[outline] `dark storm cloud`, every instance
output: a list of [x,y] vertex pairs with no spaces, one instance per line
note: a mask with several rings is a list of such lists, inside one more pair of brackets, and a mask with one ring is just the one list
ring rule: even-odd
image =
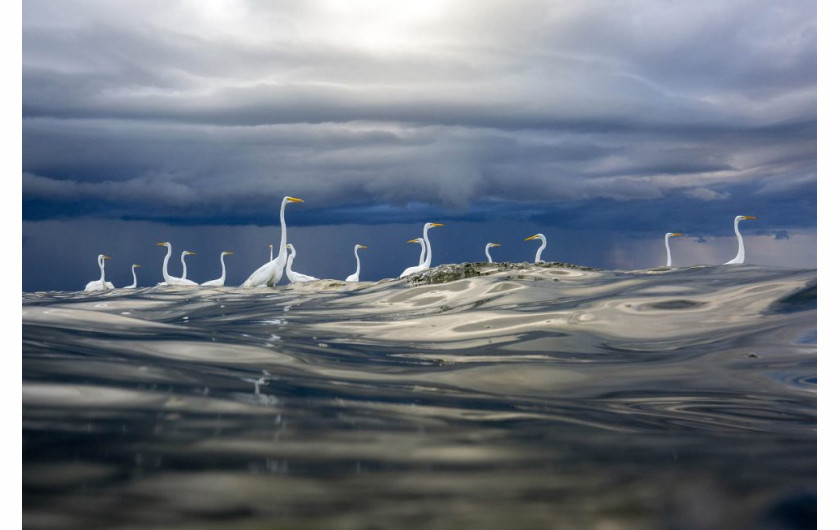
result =
[[398,5],[379,0],[274,2],[223,0],[167,2],[29,1],[23,4],[23,214],[25,220],[85,218],[136,220],[183,225],[274,225],[282,196],[291,194],[307,200],[296,221],[307,226],[392,224],[433,218],[483,223],[503,219],[603,230],[620,225],[626,232],[651,235],[664,230],[693,230],[722,237],[735,213],[761,215],[764,231],[816,226],[816,3],[780,1],[630,2],[451,2],[440,0]]

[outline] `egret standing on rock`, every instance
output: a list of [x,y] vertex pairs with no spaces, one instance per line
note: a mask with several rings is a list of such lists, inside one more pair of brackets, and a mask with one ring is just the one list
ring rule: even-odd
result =
[[366,245],[356,244],[354,247],[354,252],[356,260],[357,265],[355,273],[348,276],[345,281],[348,282],[358,282],[360,273],[360,261],[358,253],[358,249],[367,249]]
[[138,264],[133,264],[131,270],[133,278],[133,283],[130,285],[123,288],[129,289],[133,289],[137,287],[137,279],[135,269],[142,267]]
[[192,251],[190,251],[184,250],[186,251],[182,251],[181,256],[182,270],[182,274],[181,279],[187,279],[187,266],[185,261],[185,257],[189,255],[195,255],[196,253]]
[[167,253],[163,261],[162,270],[162,274],[164,279],[164,283],[169,286],[197,286],[198,284],[188,279],[173,277],[168,274],[168,263],[172,253],[171,242],[161,242],[156,244],[159,246],[165,246],[167,249]]
[[280,213],[281,235],[281,241],[277,256],[272,260],[258,268],[242,285],[242,287],[248,287],[267,286],[272,287],[279,283],[282,278],[286,264],[287,256],[287,239],[286,226],[284,214],[286,205],[291,202],[305,202],[301,199],[285,196],[281,204]]
[[745,259],[745,249],[743,239],[739,229],[739,223],[743,220],[754,220],[758,218],[751,216],[747,216],[739,215],[734,218],[734,231],[737,237],[738,243],[738,254],[732,259],[724,264],[743,264]]
[[299,273],[292,270],[293,263],[296,256],[296,251],[294,247],[290,242],[285,246],[291,251],[287,258],[285,271],[290,283],[301,283],[319,280],[318,278]]
[[230,251],[222,251],[220,255],[221,268],[222,270],[221,275],[218,279],[208,281],[201,284],[202,286],[213,287],[220,287],[224,286],[225,281],[226,277],[226,271],[224,259],[225,255],[231,255],[234,253]]
[[487,258],[487,262],[489,263],[493,263],[493,260],[489,252],[489,248],[494,247],[501,246],[500,244],[494,243],[487,243],[485,247],[485,254]]
[[672,237],[678,237],[684,235],[681,233],[669,233],[671,232],[665,234],[665,245],[667,258],[666,267],[671,267],[672,265],[671,253],[669,243],[669,239]]
[[525,239],[525,241],[538,239],[542,241],[542,243],[538,250],[537,250],[534,263],[545,263],[541,258],[541,254],[547,245],[547,241],[544,235],[539,233]]
[[100,270],[100,279],[93,281],[87,283],[84,291],[86,292],[115,289],[112,283],[105,281],[104,261],[112,259],[108,256],[103,254],[99,254],[97,260]]
[[430,241],[428,237],[428,229],[434,227],[445,226],[442,224],[429,222],[424,225],[423,236],[425,243],[426,254],[424,262],[417,266],[407,268],[401,273],[400,278],[402,278],[411,274],[429,269],[431,263],[432,253]]

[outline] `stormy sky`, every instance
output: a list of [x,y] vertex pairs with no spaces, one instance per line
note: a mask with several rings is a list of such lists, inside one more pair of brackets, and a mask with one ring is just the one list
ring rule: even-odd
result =
[[482,260],[485,242],[497,241],[496,260],[531,261],[537,246],[522,239],[540,231],[550,239],[543,258],[608,268],[641,268],[664,264],[663,233],[673,230],[689,236],[672,242],[675,265],[722,263],[736,254],[731,221],[737,213],[759,217],[742,223],[748,262],[775,266],[816,267],[817,139],[817,4],[813,1],[447,1],[399,2],[375,0],[224,1],[25,1],[22,13],[22,136],[23,290],[78,289],[97,277],[96,254],[109,254],[108,277],[118,285],[129,284],[131,263],[141,263],[141,286],[161,281],[162,240],[199,253],[189,260],[191,278],[200,282],[219,276],[218,252],[229,249],[229,284],[238,284],[268,258],[268,244],[279,242],[278,209],[284,194],[306,200],[288,208],[289,239],[298,247],[297,271],[341,279],[354,271],[353,244],[364,242],[362,280],[392,277],[416,262],[418,247],[406,244],[428,220],[446,224],[432,232],[436,263]]

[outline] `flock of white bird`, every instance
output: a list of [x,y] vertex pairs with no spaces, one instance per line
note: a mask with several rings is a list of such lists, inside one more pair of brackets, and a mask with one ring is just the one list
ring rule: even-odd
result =
[[[276,258],[273,252],[273,245],[269,245],[270,251],[269,261],[252,273],[240,287],[276,286],[285,274],[290,283],[315,282],[318,278],[293,271],[292,267],[296,254],[294,246],[287,242],[287,231],[285,219],[286,204],[304,201],[287,195],[282,202],[280,210],[281,240]],[[422,237],[409,240],[408,243],[417,243],[422,247],[418,264],[407,268],[400,274],[399,279],[429,269],[432,261],[432,249],[428,234],[430,228],[443,226],[443,224],[429,222],[424,225]],[[182,277],[171,276],[168,271],[168,265],[172,252],[171,242],[156,243],[167,248],[162,267],[163,281],[157,285],[176,286],[200,286],[187,278],[187,266],[185,258],[196,253],[186,250],[181,253]],[[100,279],[86,283],[85,291],[113,290],[115,285],[105,280],[105,260],[112,259],[101,253],[97,259],[100,270]],[[739,230],[739,222],[757,217],[739,215],[734,218],[734,231],[738,241],[738,251],[736,256],[725,264],[744,264],[745,252],[743,238]],[[221,287],[225,285],[226,273],[224,257],[234,252],[224,251],[220,253],[221,277],[202,283],[201,287]],[[357,243],[353,248],[356,261],[356,271],[346,278],[345,282],[359,282],[361,264],[358,251],[369,247]],[[542,241],[534,258],[534,263],[545,263],[540,257],[547,246],[547,239],[543,234],[539,233],[524,239]],[[665,234],[666,266],[670,268],[672,261],[669,240],[685,234],[669,232]],[[485,255],[489,264],[494,262],[490,254],[490,249],[501,245],[490,242],[485,245]],[[132,268],[133,283],[123,289],[132,289],[137,287],[137,279],[135,271],[141,265],[133,263]]]

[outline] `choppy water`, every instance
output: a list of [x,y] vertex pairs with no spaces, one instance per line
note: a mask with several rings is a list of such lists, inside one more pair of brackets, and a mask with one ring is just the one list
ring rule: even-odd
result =
[[530,266],[499,271],[484,265],[485,276],[416,286],[400,281],[351,285],[329,281],[268,290],[156,288],[95,294],[59,292],[23,294],[23,511],[25,528],[617,528],[807,528],[816,527],[816,271],[739,266],[620,272]]

